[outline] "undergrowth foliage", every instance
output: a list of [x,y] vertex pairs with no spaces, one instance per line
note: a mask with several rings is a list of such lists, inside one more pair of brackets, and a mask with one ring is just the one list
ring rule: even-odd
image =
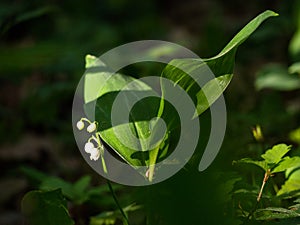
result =
[[[192,176],[194,169],[191,161],[177,176],[159,186],[155,186],[140,190],[143,195],[140,199],[117,197],[116,192],[121,193],[126,187],[106,181],[108,185],[92,186],[91,176],[84,176],[74,182],[69,182],[57,177],[50,176],[34,169],[25,167],[21,169],[22,173],[35,182],[38,190],[31,191],[24,196],[22,203],[22,212],[30,225],[67,225],[78,224],[73,220],[76,216],[72,210],[77,207],[86,206],[93,209],[102,209],[97,212],[92,209],[88,219],[90,225],[136,224],[163,225],[171,224],[167,217],[177,218],[174,223],[179,224],[184,220],[190,225],[197,220],[199,225],[202,219],[195,215],[177,215],[173,212],[183,211],[187,213],[187,206],[171,200],[177,200],[183,198],[169,193],[185,194],[187,199],[195,201],[197,206],[196,210],[204,217],[207,211],[203,211],[206,206],[203,199],[194,198],[193,193],[184,193],[185,189],[190,190],[185,184],[195,185],[196,192],[202,196],[206,195],[201,188],[206,185],[210,185],[197,180],[198,175]],[[235,225],[244,224],[266,224],[291,225],[300,224],[300,156],[292,154],[292,146],[287,144],[277,144],[268,148],[264,146],[264,134],[258,125],[252,132],[259,145],[264,151],[259,158],[248,157],[234,161],[231,171],[214,171],[222,184],[220,188],[221,198],[212,204],[212,210],[220,204],[223,211],[219,212],[211,211],[210,221],[204,221],[205,224],[214,224],[214,214],[222,216],[221,221],[225,224]],[[146,151],[148,157],[131,157],[135,152],[120,144],[112,131],[112,127],[101,127],[104,118],[108,118],[109,124],[109,110],[99,108],[104,95],[112,91],[120,91],[123,85],[135,79],[135,78],[122,74],[113,77],[114,81],[108,82],[104,92],[99,92],[97,99],[98,111],[96,111],[96,121],[90,121],[85,118],[81,118],[76,125],[81,132],[85,130],[91,135],[85,146],[85,152],[90,155],[90,159],[101,163],[107,174],[105,163],[102,156],[106,154],[101,141],[109,145],[123,160],[134,168],[140,165],[145,165],[150,168],[142,175],[149,180],[155,179],[155,164],[163,159],[171,152],[172,141],[176,140],[177,124],[168,127],[169,131],[162,145],[151,151]],[[243,43],[260,25],[265,19],[278,15],[271,11],[266,11],[255,18],[238,33],[217,56],[198,62],[194,60],[174,60],[173,64],[182,64],[191,70],[201,67],[203,62],[217,75],[213,83],[208,82],[203,88],[188,89],[193,85],[193,81],[184,73],[169,65],[162,70],[161,76],[170,79],[187,91],[194,101],[196,108],[195,117],[201,116],[225,90],[232,78],[236,51],[239,45]],[[173,209],[171,215],[164,215],[159,213],[168,211],[159,208],[147,210],[147,204],[140,200],[145,198],[153,202],[157,197],[165,208]],[[290,136],[292,141],[300,145],[299,129],[292,132]],[[136,132],[143,133],[143,126],[137,121],[132,121],[132,127],[142,128]],[[183,174],[187,176],[188,182],[182,184],[176,179]],[[86,59],[87,69],[96,58],[89,55]],[[139,89],[149,91],[149,87],[140,81]],[[166,117],[169,121],[173,121],[174,114],[166,112]],[[169,204],[164,205],[163,197],[169,200]],[[87,80],[86,84],[95,84],[94,80]],[[221,90],[214,88],[214,84],[221,86]],[[209,200],[213,201],[217,196],[209,196]],[[207,89],[204,93],[209,93],[209,97],[204,95],[203,89]],[[86,92],[87,101],[91,100]],[[260,84],[259,89],[267,85]],[[123,130],[117,130],[121,136]],[[159,189],[159,193],[153,192]],[[81,220],[80,224],[84,224]]]

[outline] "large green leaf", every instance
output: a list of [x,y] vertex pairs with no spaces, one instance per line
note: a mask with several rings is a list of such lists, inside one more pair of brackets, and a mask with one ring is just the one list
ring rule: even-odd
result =
[[74,223],[70,217],[67,208],[67,203],[64,198],[60,190],[55,190],[47,192],[41,191],[31,191],[25,195],[22,201],[22,211],[25,217],[31,225],[42,225],[40,224],[49,225],[73,225]]
[[[270,17],[279,15],[269,10],[259,15],[246,25],[225,47],[219,54],[211,58],[202,60],[196,59],[177,59],[170,62],[163,71],[162,76],[167,78],[180,86],[189,93],[192,98],[197,105],[197,110],[196,114],[199,115],[205,111],[224,91],[230,82],[232,78],[235,60],[235,54],[238,47],[240,45],[256,30],[263,21]],[[205,81],[206,78],[200,77],[208,74],[207,67],[208,66],[216,78],[213,79],[206,84],[201,89],[190,75],[193,74],[198,74],[196,80],[200,80]]]
[[[88,103],[97,99],[96,108],[96,121],[99,121],[99,125],[98,130],[102,139],[111,147],[116,151],[121,158],[133,166],[150,165],[151,157],[156,163],[157,147],[155,144],[160,142],[164,136],[159,140],[154,140],[153,134],[157,124],[152,118],[157,117],[158,108],[161,100],[155,97],[143,98],[145,96],[157,96],[157,93],[151,89],[148,85],[143,82],[132,77],[119,74],[113,74],[107,69],[104,63],[91,56],[87,56],[86,61],[87,70],[85,80],[85,90],[84,94],[85,102]],[[119,103],[116,109],[122,114],[128,113],[127,117],[128,121],[121,120],[119,121],[112,120],[113,109],[117,97],[119,97]],[[134,106],[129,103],[134,101],[138,102]],[[120,119],[117,115],[116,120]],[[139,101],[141,98],[144,101]],[[145,152],[151,150],[153,151],[147,152]]]

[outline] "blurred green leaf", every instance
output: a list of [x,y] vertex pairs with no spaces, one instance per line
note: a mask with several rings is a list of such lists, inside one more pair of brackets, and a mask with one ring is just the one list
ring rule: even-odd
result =
[[291,132],[290,132],[289,136],[290,140],[295,142],[299,144],[300,144],[300,126],[298,129],[294,130]]
[[[118,220],[122,221],[123,219],[123,217],[119,210],[114,211],[104,212],[96,216],[91,217],[90,221],[90,225],[111,225],[116,224],[117,219]],[[124,208],[123,207],[123,211],[127,214],[131,212],[133,212],[142,208],[141,206],[135,204],[131,204]]]
[[288,73],[288,69],[281,65],[279,65],[273,64],[275,65],[270,65],[265,67],[259,72],[255,81],[255,86],[257,90],[261,90],[267,88],[283,91],[289,91],[293,90],[298,89],[300,88],[300,78],[298,77],[294,74],[290,74]]
[[81,204],[86,201],[87,201],[89,197],[88,192],[88,188],[90,185],[90,180],[91,180],[90,176],[85,176],[81,178],[74,184],[65,181],[60,178],[54,177],[49,177],[43,180],[40,186],[41,191],[42,190],[50,190],[61,189],[64,196],[71,200],[76,204]]
[[291,55],[295,58],[295,57],[299,57],[300,49],[300,5],[298,1],[295,1],[294,5],[293,3],[294,9],[296,26],[296,30],[289,44],[289,51]]
[[282,186],[280,190],[277,192],[277,196],[287,196],[291,197],[296,195],[300,195],[300,166],[299,168],[300,163],[298,163],[297,167],[291,168],[290,169],[286,171],[286,176],[287,180],[285,182]]
[[283,208],[269,207],[268,208],[256,210],[255,213],[255,218],[258,220],[263,220],[280,219],[290,218],[299,217],[300,215],[300,214],[292,210],[287,209]]
[[0,24],[0,35],[4,34],[8,30],[15,25],[32,19],[40,17],[49,13],[53,12],[57,10],[57,8],[53,6],[46,6],[44,7],[43,7],[29,11],[21,12],[13,16],[11,16],[5,19],[1,18],[2,20]]
[[293,73],[300,75],[300,62],[297,62],[293,64],[288,68],[288,72],[291,74],[295,74]]
[[[27,167],[22,167],[21,172],[31,179],[32,179],[39,184],[35,185],[40,189],[44,191],[50,191],[54,190],[61,189],[63,195],[70,200],[75,204],[81,204],[88,201],[99,198],[106,198],[105,194],[110,191],[106,185],[102,185],[97,187],[91,187],[90,183],[92,178],[89,176],[84,176],[79,179],[74,183],[69,182],[62,179],[58,177],[51,176],[43,173],[35,169]],[[118,185],[114,185],[114,189],[119,189],[122,187]],[[112,202],[112,200],[109,196],[110,202]]]
[[40,224],[49,225],[73,225],[74,221],[70,217],[67,208],[67,204],[60,190],[56,190],[47,192],[43,191],[31,191],[25,195],[22,201],[22,212],[28,221],[30,225],[42,225]]

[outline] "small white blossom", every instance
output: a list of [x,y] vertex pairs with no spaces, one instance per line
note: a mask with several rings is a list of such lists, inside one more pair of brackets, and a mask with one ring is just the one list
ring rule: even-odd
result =
[[84,128],[84,124],[83,121],[79,120],[81,121],[78,121],[76,125],[78,129],[78,130],[82,130]]
[[94,144],[92,142],[88,142],[86,143],[84,148],[86,153],[91,153],[91,151],[94,147]]
[[96,122],[92,123],[87,127],[87,131],[90,133],[94,132],[96,129],[96,123],[94,123]]
[[90,155],[91,153],[90,158],[92,160],[97,161],[98,160],[100,156],[100,151],[96,148],[92,148],[94,149],[91,149]]

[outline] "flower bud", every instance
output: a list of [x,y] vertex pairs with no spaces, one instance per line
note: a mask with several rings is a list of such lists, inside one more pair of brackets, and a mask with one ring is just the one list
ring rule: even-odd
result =
[[78,121],[76,125],[78,129],[78,130],[82,130],[84,128],[84,124],[83,121],[79,120],[81,121]]
[[85,145],[84,149],[86,153],[91,153],[91,151],[94,147],[94,144],[91,142],[87,142]]
[[256,127],[252,129],[252,133],[256,141],[260,142],[263,141],[264,138],[263,135],[261,128],[258,124]]
[[87,131],[90,133],[94,132],[96,129],[96,123],[94,123],[96,122],[92,123],[87,127]]

